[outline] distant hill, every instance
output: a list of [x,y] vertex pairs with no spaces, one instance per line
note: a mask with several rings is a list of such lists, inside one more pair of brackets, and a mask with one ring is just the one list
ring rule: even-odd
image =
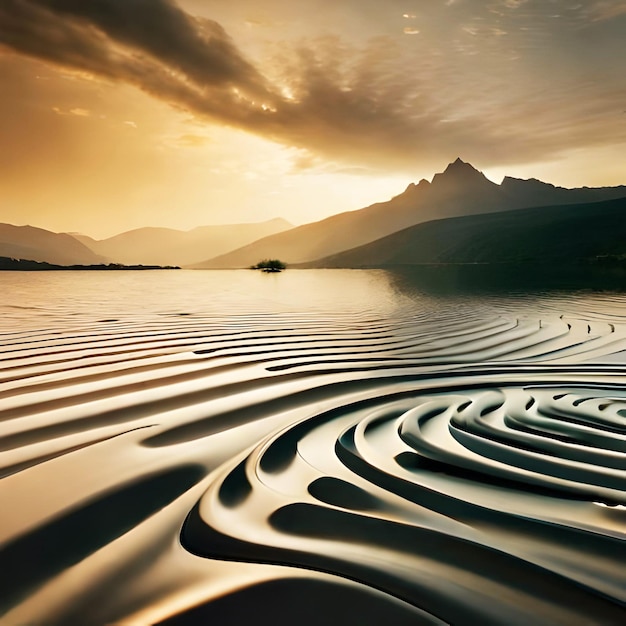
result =
[[356,211],[346,212],[261,239],[232,252],[212,258],[196,266],[208,268],[230,268],[247,267],[264,258],[278,258],[289,264],[301,263],[325,257],[375,240],[413,225],[442,218],[505,211],[533,206],[569,204],[607,200],[626,196],[626,187],[566,189],[532,179],[524,180],[506,177],[500,185],[488,180],[482,173],[458,158],[441,173],[434,176],[431,183],[424,179],[417,184],[410,184],[403,193],[386,202],[378,203]]
[[165,228],[147,227],[128,231],[104,240],[96,240],[86,236],[72,233],[72,236],[98,254],[117,263],[131,264],[190,265],[211,256],[219,255],[237,248],[260,238],[292,228],[291,224],[283,219],[277,218],[265,222],[223,225],[202,226],[186,231]]
[[30,226],[18,226],[7,224],[0,224],[0,256],[18,259],[26,259],[60,265],[66,265],[81,264],[86,265],[103,263],[104,259],[82,243],[68,234],[60,234]]
[[526,263],[566,264],[580,260],[587,260],[609,255],[618,256],[626,254],[626,197],[620,199],[594,203],[529,208],[515,211],[460,217],[433,221],[413,226],[365,245],[305,264],[306,267],[334,268],[357,268],[423,264]]

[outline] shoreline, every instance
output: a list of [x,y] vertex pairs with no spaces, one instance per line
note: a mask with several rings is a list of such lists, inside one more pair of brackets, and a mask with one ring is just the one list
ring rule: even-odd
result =
[[22,259],[15,259],[7,257],[0,257],[0,271],[103,271],[142,270],[180,270],[180,266],[139,265],[125,265],[113,263],[107,264],[81,265],[82,264],[70,265],[60,265],[44,262]]

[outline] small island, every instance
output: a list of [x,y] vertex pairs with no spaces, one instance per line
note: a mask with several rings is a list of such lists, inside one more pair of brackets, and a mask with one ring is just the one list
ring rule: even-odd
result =
[[283,262],[277,259],[264,259],[253,266],[249,269],[260,270],[267,273],[275,273],[280,272],[286,269],[287,265]]

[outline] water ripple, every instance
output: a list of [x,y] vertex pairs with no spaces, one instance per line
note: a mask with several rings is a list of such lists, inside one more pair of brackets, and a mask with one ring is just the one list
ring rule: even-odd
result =
[[3,590],[0,612],[6,623],[183,624],[240,621],[280,624],[311,622],[377,624],[619,624],[625,616],[626,438],[626,310],[620,297],[571,295],[445,302],[428,297],[375,304],[353,288],[336,311],[337,291],[324,304],[306,310],[265,300],[226,316],[217,305],[166,310],[154,304],[128,315],[105,303],[71,316],[62,301],[48,310],[37,299],[27,324],[10,314],[2,324],[0,352],[0,492],[6,505],[0,530],[0,568]]
[[184,545],[193,552],[211,558],[242,559],[316,569],[363,582],[413,604],[447,623],[474,623],[493,620],[503,623],[528,623],[543,615],[547,623],[618,623],[626,601],[623,572],[625,504],[626,392],[606,375],[582,376],[549,368],[535,374],[541,385],[524,385],[521,376],[510,376],[510,385],[492,384],[501,371],[485,371],[439,380],[415,380],[408,391],[389,379],[361,397],[311,416],[267,439],[217,478],[189,517],[183,535]]

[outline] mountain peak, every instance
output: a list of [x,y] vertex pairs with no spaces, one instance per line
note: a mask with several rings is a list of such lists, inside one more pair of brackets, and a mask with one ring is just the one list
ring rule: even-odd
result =
[[443,173],[445,174],[467,172],[474,172],[479,173],[470,163],[463,161],[459,156],[455,161],[449,164],[446,168]]
[[476,169],[471,164],[464,161],[458,157],[454,162],[450,163],[442,173],[435,174],[433,178],[432,182],[437,187],[455,188],[460,186],[464,187],[468,185],[474,186],[495,185],[485,177],[483,173]]

